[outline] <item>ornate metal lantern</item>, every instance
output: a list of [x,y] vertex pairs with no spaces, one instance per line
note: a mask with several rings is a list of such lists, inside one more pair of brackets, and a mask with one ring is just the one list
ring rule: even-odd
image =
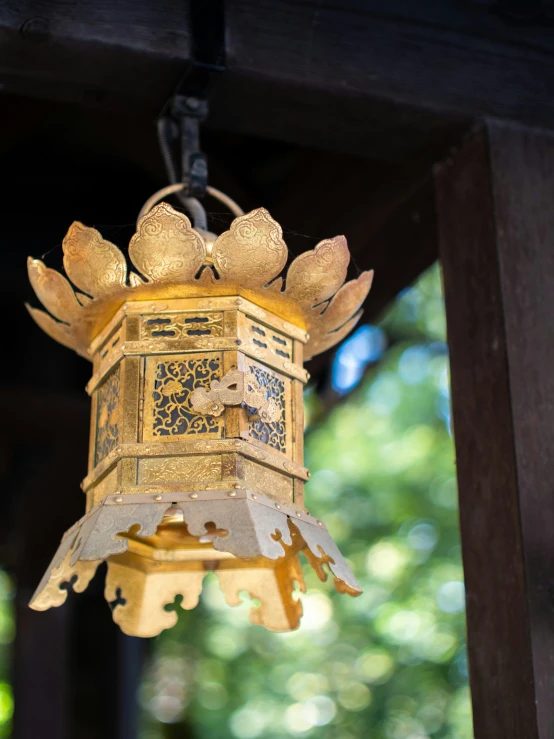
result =
[[30,257],[29,276],[37,296],[52,315],[28,306],[31,315],[46,334],[91,360],[94,374],[87,387],[92,399],[89,471],[81,486],[86,496],[86,515],[68,531],[29,605],[40,611],[64,603],[69,585],[79,593],[86,588],[101,561],[107,560],[106,599],[113,605],[113,618],[127,634],[148,637],[176,624],[177,612],[166,608],[180,593],[185,610],[196,606],[206,571],[214,570],[229,605],[239,604],[239,591],[246,591],[261,603],[251,611],[251,621],[281,632],[298,627],[302,607],[292,594],[295,582],[304,587],[298,554],[302,551],[323,581],[327,564],[339,591],[355,596],[361,590],[322,521],[314,519],[304,507],[304,483],[310,475],[303,465],[303,388],[308,376],[302,361],[338,343],[360,319],[359,309],[371,286],[372,272],[343,285],[350,256],[343,236],[327,240],[291,262],[284,289],[280,274],[289,256],[280,227],[263,208],[236,218],[220,237],[194,229],[186,216],[162,202],[141,218],[129,246],[129,256],[137,271],[130,271],[124,254],[95,230],[75,221],[63,242],[65,272],[78,291],[59,273]]

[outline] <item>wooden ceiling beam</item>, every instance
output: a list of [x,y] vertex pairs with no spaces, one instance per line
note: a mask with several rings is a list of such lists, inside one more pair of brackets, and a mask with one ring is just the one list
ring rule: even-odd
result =
[[[454,128],[483,115],[518,120],[545,127],[554,127],[554,96],[548,94],[554,85],[554,40],[543,18],[527,18],[524,25],[491,10],[487,3],[390,0],[385,6],[378,0],[332,0],[297,2],[293,0],[227,0],[226,7],[227,70],[214,91],[210,124],[224,129],[345,152],[396,159],[424,150],[433,154]],[[64,0],[16,2],[9,0],[0,6],[0,85],[8,92],[115,108],[140,108],[155,117],[190,62],[189,3],[164,0],[141,0],[113,3],[106,0],[68,5]]]

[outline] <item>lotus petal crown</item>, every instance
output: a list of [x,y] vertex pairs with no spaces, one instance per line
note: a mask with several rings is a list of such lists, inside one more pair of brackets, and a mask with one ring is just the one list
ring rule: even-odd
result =
[[29,277],[34,290],[47,312],[26,306],[36,322],[50,337],[90,359],[90,344],[122,305],[128,301],[218,295],[240,294],[286,318],[310,334],[304,353],[306,360],[342,341],[361,317],[360,307],[370,290],[373,272],[363,272],[357,279],[344,283],[350,256],[345,237],[341,236],[321,241],[313,250],[303,253],[290,264],[283,288],[283,277],[279,277],[288,260],[288,252],[280,226],[262,207],[235,219],[228,230],[212,241],[194,229],[186,216],[162,202],[140,219],[129,245],[129,257],[136,271],[131,271],[124,255],[118,247],[103,238],[96,229],[74,221],[63,241],[64,266],[68,279],[38,259],[28,258]]

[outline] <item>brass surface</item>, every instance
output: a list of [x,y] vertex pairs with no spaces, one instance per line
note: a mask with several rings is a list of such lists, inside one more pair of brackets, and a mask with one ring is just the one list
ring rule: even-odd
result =
[[63,603],[70,585],[79,592],[85,588],[101,559],[108,559],[109,573],[106,585],[106,596],[109,603],[123,597],[125,605],[114,618],[127,633],[139,636],[152,636],[173,625],[176,616],[168,616],[164,607],[173,602],[177,594],[183,595],[183,607],[192,608],[197,602],[204,570],[215,570],[228,602],[237,605],[239,592],[244,591],[261,602],[260,608],[251,612],[252,621],[274,630],[286,630],[297,627],[301,608],[292,597],[294,581],[303,584],[297,556],[300,551],[305,554],[321,579],[326,579],[325,565],[333,572],[335,585],[340,592],[356,595],[362,591],[324,526],[307,515],[300,519],[294,509],[282,507],[251,493],[249,497],[202,500],[189,498],[169,505],[169,500],[152,504],[152,498],[113,498],[93,510],[68,532],[31,602],[31,607],[40,610]]
[[261,387],[258,380],[253,372],[245,372],[238,370],[230,370],[219,380],[212,380],[209,391],[202,387],[194,390],[190,396],[190,403],[194,411],[203,415],[220,416],[224,411],[226,406],[236,406],[244,404],[249,409],[257,411],[257,416],[262,422],[270,424],[278,421],[281,413],[281,409],[275,399],[268,396],[267,391]]
[[303,387],[308,378],[302,360],[339,342],[360,318],[359,308],[371,286],[372,272],[343,285],[350,256],[343,236],[327,240],[291,262],[285,285],[280,274],[289,256],[280,227],[263,208],[237,218],[209,249],[185,216],[162,203],[139,220],[128,254],[139,273],[130,272],[124,254],[95,230],[75,222],[63,242],[65,271],[73,283],[38,260],[29,259],[29,274],[34,290],[48,312],[28,308],[39,325],[52,337],[93,361],[93,376],[87,387],[92,402],[89,471],[81,486],[87,497],[87,514],[66,533],[30,604],[37,611],[63,604],[69,590],[84,591],[101,561],[108,560],[105,593],[115,620],[128,635],[153,636],[177,622],[176,596],[185,610],[197,605],[205,573],[213,570],[229,605],[237,605],[243,592],[260,603],[249,612],[252,622],[276,631],[296,629],[303,609],[295,593],[304,589],[299,553],[303,553],[322,580],[329,569],[339,592],[359,595],[359,586],[324,525],[303,509],[303,486],[309,475],[303,464]]
[[210,455],[203,457],[169,457],[140,459],[138,465],[138,485],[160,484],[187,481],[198,484],[222,480],[222,457],[218,455]]
[[369,291],[372,273],[364,273],[343,298],[338,291],[345,279],[349,256],[344,236],[321,242],[314,250],[296,258],[289,268],[285,292],[281,288],[282,283],[271,283],[286,265],[288,253],[279,224],[262,208],[234,219],[229,230],[218,237],[213,245],[212,258],[217,275],[206,261],[208,253],[201,235],[193,229],[187,217],[162,202],[141,219],[129,246],[129,256],[141,275],[129,272],[124,254],[95,230],[76,222],[71,226],[63,242],[64,266],[68,277],[81,292],[75,293],[68,280],[36,259],[29,259],[29,277],[39,299],[54,318],[34,308],[29,308],[30,313],[45,332],[58,341],[89,357],[91,343],[125,302],[137,300],[156,300],[238,294],[281,316],[311,334],[304,355],[308,358],[338,342],[344,334],[336,333],[353,315]]
[[[222,439],[198,439],[190,438],[185,441],[172,441],[168,443],[153,442],[140,444],[121,444],[115,449],[98,465],[92,468],[90,474],[83,480],[82,487],[84,491],[97,484],[122,458],[138,458],[165,457],[169,454],[174,457],[207,455],[212,454],[222,455],[235,452],[247,458],[261,462],[266,466],[282,471],[293,477],[306,481],[308,477],[308,470],[296,461],[292,461],[283,455],[253,444],[251,440],[234,438]],[[303,456],[296,457],[303,462]]]
[[293,479],[287,475],[279,472],[268,467],[246,459],[243,461],[242,474],[247,489],[254,490],[268,497],[281,503],[286,503],[293,500]]

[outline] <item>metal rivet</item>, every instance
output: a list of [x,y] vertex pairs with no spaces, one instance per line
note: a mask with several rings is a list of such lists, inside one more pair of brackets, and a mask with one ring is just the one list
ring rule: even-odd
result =
[[322,527],[323,525],[322,521],[318,521],[317,524],[318,522],[318,526]]
[[252,495],[252,499],[255,501],[259,500],[258,499],[257,495],[253,494],[255,495]]
[[309,479],[311,477],[311,473],[308,471],[307,472],[307,478]]
[[159,494],[154,496],[154,500],[159,501],[163,500],[162,499],[162,495]]
[[235,491],[231,491],[228,493],[229,497],[236,497],[236,493],[237,494]]
[[241,488],[241,484],[239,483],[233,483],[233,485],[232,486],[237,489],[240,489]]
[[282,507],[278,504],[275,504],[276,508],[280,510],[281,508]]
[[154,344],[150,344],[148,348],[151,350],[152,350],[156,347],[155,346]]
[[188,496],[192,499],[194,499],[198,498],[198,494],[196,493],[192,493]]
[[115,502],[118,503],[122,503],[123,499],[123,498],[119,496],[115,498]]
[[296,516],[300,518],[301,517],[301,513],[299,511],[298,513],[297,511]]

